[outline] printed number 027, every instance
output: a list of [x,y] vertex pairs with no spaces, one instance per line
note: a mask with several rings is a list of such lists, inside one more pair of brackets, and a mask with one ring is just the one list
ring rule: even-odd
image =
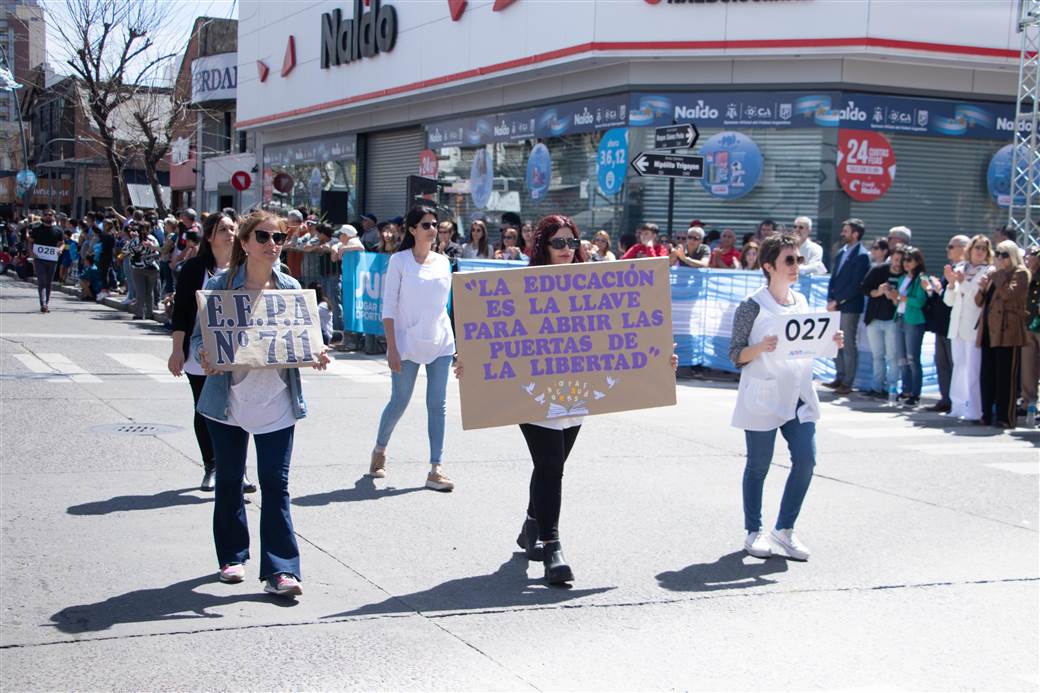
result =
[[[806,318],[801,321],[794,319],[788,321],[785,328],[785,335],[788,341],[795,341],[800,339],[803,341],[810,341],[814,339],[819,339],[825,334],[830,321],[830,317],[822,317],[820,318]],[[819,332],[815,331],[819,325]]]

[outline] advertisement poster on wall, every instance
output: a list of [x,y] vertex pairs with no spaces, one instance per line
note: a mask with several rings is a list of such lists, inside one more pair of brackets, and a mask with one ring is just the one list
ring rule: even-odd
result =
[[[997,205],[1003,207],[1009,207],[1011,200],[1012,170],[1013,144],[1008,144],[996,152],[993,156],[988,167],[986,178],[988,192]],[[1023,172],[1025,168],[1024,162],[1028,159],[1028,155],[1021,155],[1019,159],[1018,169]],[[1040,164],[1034,164],[1033,180],[1040,180]],[[1019,195],[1016,199],[1016,206],[1026,205],[1024,196]]]
[[604,133],[599,144],[597,158],[597,180],[600,191],[605,195],[613,195],[618,193],[622,190],[627,170],[628,160],[628,128],[613,128]]
[[493,161],[486,147],[477,150],[471,167],[469,186],[472,202],[477,209],[485,209],[490,199],[493,186]]
[[532,150],[529,156],[526,171],[526,184],[532,200],[539,200],[543,198],[549,189],[552,165],[550,151],[544,143],[538,143]]
[[700,149],[705,161],[705,174],[701,181],[702,186],[713,197],[729,200],[741,198],[751,192],[760,180],[763,168],[763,157],[756,143],[750,138],[740,133],[729,131],[717,134],[709,139]]
[[867,202],[878,199],[886,193],[893,183],[896,173],[896,157],[890,142],[886,136],[877,132],[839,129],[837,163],[837,176],[842,187],[851,198],[858,201]]

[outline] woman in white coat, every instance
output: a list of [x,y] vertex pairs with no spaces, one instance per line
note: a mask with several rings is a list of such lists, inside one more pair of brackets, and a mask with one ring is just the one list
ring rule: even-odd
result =
[[979,320],[982,309],[976,305],[975,296],[979,290],[979,281],[993,271],[993,250],[989,238],[984,235],[975,235],[965,252],[965,260],[954,267],[947,266],[944,273],[949,286],[943,296],[944,302],[952,308],[948,336],[950,340],[953,365],[950,388],[951,409],[950,416],[969,421],[977,421],[982,417],[981,406],[980,379],[981,349],[976,344]]
[[421,365],[425,365],[427,376],[426,397],[431,466],[425,484],[427,488],[444,492],[453,491],[454,484],[441,469],[446,409],[446,389],[455,350],[455,343],[447,308],[451,284],[451,264],[447,257],[433,251],[438,225],[435,209],[417,205],[405,217],[405,234],[399,250],[391,256],[383,284],[382,315],[387,344],[387,357],[392,379],[391,399],[382,413],[370,466],[370,475],[377,478],[385,477],[386,449],[392,433],[409,403]]
[[[745,430],[747,458],[743,479],[743,500],[746,534],[743,548],[752,556],[766,559],[773,554],[772,539],[789,559],[808,560],[811,551],[794,535],[794,527],[811,480],[816,457],[815,438],[816,423],[820,415],[819,399],[813,384],[813,359],[782,359],[775,352],[784,316],[811,312],[806,299],[791,288],[798,282],[800,265],[805,259],[798,255],[800,242],[796,235],[774,234],[763,240],[759,256],[768,284],[743,301],[735,312],[729,356],[741,372],[738,395],[731,425]],[[785,487],[776,524],[768,538],[762,531],[761,512],[764,481],[772,460],[777,430],[788,443],[792,464]],[[844,344],[843,334],[839,329],[833,338],[840,349]]]

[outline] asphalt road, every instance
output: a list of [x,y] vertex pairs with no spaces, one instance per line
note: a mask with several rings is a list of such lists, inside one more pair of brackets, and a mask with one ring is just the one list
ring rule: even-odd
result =
[[[294,605],[262,594],[253,562],[242,585],[218,584],[210,528],[212,495],[195,490],[201,478],[187,382],[164,372],[171,341],[158,324],[57,293],[49,315],[39,315],[33,287],[3,276],[0,280],[0,491],[2,532],[0,667],[3,690],[386,689],[1038,689],[1038,496],[1040,431],[1002,433],[825,393],[815,476],[797,529],[814,554],[808,563],[743,556],[740,487],[744,449],[742,433],[727,425],[736,390],[733,383],[679,380],[678,406],[588,419],[566,471],[561,534],[577,578],[571,589],[547,588],[513,543],[523,516],[530,461],[517,427],[462,432],[456,385],[449,386],[446,468],[459,485],[451,495],[425,490],[425,415],[418,394],[390,445],[387,480],[365,477],[379,413],[389,396],[388,370],[379,360],[340,353],[331,373],[306,373],[304,387],[311,414],[297,429],[291,481],[294,519],[302,550],[304,596]],[[775,517],[788,461],[780,444],[766,488],[766,521]],[[130,423],[176,427],[146,436],[112,432]],[[258,505],[247,506],[256,546]]]

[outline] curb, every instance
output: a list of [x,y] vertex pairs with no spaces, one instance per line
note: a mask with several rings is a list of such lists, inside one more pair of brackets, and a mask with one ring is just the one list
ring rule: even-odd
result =
[[[99,304],[126,313],[131,313],[130,305],[121,303],[121,299],[111,297],[107,297]],[[52,286],[52,289],[71,296],[80,297],[82,293],[78,286],[66,285],[55,282]],[[23,280],[23,283],[35,287],[35,281]],[[156,320],[153,316],[153,321],[160,325],[165,323],[163,320]]]

